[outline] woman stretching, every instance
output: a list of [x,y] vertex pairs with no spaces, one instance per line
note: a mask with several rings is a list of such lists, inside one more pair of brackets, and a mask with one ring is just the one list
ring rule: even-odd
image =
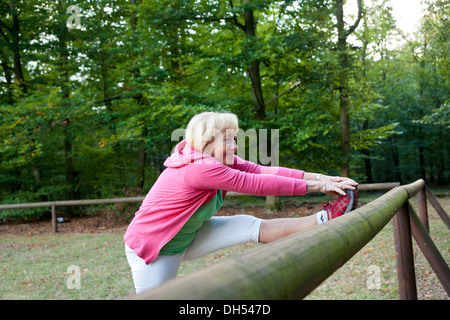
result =
[[[354,209],[357,203],[357,183],[351,179],[340,177],[334,177],[287,168],[262,166],[242,159],[237,156],[236,133],[238,129],[238,120],[236,115],[229,113],[207,112],[194,116],[190,121],[186,130],[186,139],[177,144],[174,153],[163,163],[166,167],[148,193],[124,235],[126,256],[132,272],[133,279],[137,294],[155,287],[176,276],[181,261],[196,259],[223,248],[249,242],[268,243],[313,226],[338,217]],[[241,215],[222,217],[213,217],[221,206],[227,191],[263,196],[300,195],[315,192],[319,192],[335,196],[337,200],[331,201],[316,214],[306,217],[262,220],[249,215]]]

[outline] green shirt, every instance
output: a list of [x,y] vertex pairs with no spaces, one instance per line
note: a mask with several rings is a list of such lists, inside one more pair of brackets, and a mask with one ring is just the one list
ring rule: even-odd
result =
[[180,254],[184,252],[191,244],[194,240],[198,231],[204,222],[208,220],[216,213],[223,203],[222,190],[218,190],[217,194],[208,202],[197,209],[194,213],[175,236],[167,243],[162,247],[159,254],[162,255],[171,255]]

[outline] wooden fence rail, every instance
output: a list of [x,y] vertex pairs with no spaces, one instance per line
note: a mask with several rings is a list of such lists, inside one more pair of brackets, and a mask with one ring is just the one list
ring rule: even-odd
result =
[[30,203],[14,204],[0,205],[0,210],[13,209],[35,208],[46,207],[50,207],[52,215],[52,229],[54,233],[58,233],[57,220],[57,207],[66,206],[81,206],[92,205],[109,204],[120,203],[141,202],[145,197],[127,197],[125,198],[99,199],[77,200],[68,200],[58,201],[42,202]]
[[264,245],[240,255],[230,257],[222,262],[169,281],[161,286],[133,297],[133,299],[237,299],[302,299],[345,263],[385,227],[384,226],[395,216],[398,221],[394,224],[398,268],[400,299],[417,299],[414,272],[414,264],[410,261],[412,257],[411,231],[450,297],[449,268],[430,238],[421,221],[408,205],[408,199],[416,194],[426,186],[422,179],[411,184],[397,187],[368,204],[332,221],[289,236],[269,244]]

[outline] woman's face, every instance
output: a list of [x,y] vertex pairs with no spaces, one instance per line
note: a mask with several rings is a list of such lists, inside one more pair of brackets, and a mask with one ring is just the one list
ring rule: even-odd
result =
[[221,133],[217,135],[214,139],[214,141],[209,144],[205,149],[205,150],[209,149],[209,153],[216,159],[223,164],[228,165],[228,166],[233,164],[234,156],[238,148],[236,143],[236,139],[237,140],[235,131],[231,129],[226,129],[225,133]]

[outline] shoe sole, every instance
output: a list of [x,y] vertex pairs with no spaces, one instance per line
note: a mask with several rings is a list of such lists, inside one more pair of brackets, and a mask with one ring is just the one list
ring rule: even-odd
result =
[[350,202],[346,210],[343,214],[345,214],[355,209],[357,205],[357,199],[354,198],[356,198],[355,195],[357,191],[357,189],[354,190],[346,189],[346,193],[350,195]]

